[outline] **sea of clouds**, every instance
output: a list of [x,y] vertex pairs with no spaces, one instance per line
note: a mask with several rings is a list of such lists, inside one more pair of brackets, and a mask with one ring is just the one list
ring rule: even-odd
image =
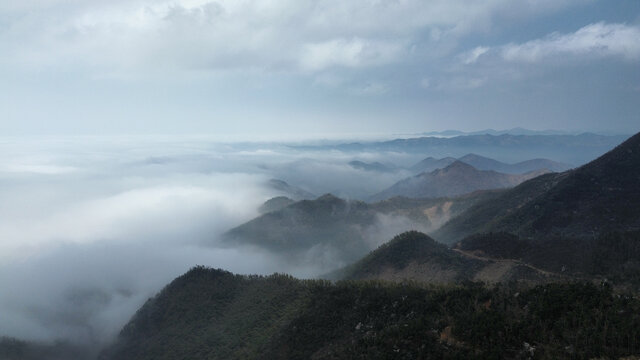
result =
[[268,186],[268,179],[277,178],[317,195],[332,192],[348,198],[365,198],[409,174],[405,171],[377,174],[352,168],[347,162],[355,159],[409,164],[415,160],[402,154],[347,154],[333,151],[306,153],[282,143],[264,142],[223,142],[201,137],[29,137],[0,139],[0,335],[39,341],[67,340],[100,346],[111,340],[141,305],[174,278],[196,265],[204,265],[244,274],[286,272],[301,277],[312,277],[337,266],[329,261],[291,264],[271,254],[251,248],[232,248],[217,244],[220,234],[259,215],[257,209],[267,199],[282,194]]

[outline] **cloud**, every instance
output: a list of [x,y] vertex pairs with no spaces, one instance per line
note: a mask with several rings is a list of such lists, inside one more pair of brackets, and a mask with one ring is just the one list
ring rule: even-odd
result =
[[[489,27],[493,20],[507,9],[510,13],[531,14],[552,11],[579,1],[563,1],[553,5],[548,2],[528,2],[517,6],[506,0],[470,3],[460,0],[443,0],[427,1],[411,0],[390,2],[371,0],[357,2],[298,0],[219,1],[195,0],[177,2],[164,0],[112,1],[87,1],[27,2],[13,6],[0,6],[0,15],[5,23],[0,29],[0,51],[11,55],[4,61],[40,67],[80,66],[104,73],[110,71],[158,69],[168,71],[195,69],[225,70],[234,69],[317,72],[332,67],[356,68],[371,67],[400,62],[407,59],[416,43],[455,42],[456,38]],[[431,34],[425,38],[420,34]]]
[[310,71],[316,71],[325,69],[332,66],[353,67],[360,67],[386,64],[398,59],[403,51],[404,46],[400,43],[365,40],[356,38],[348,40],[344,39],[331,40],[320,43],[306,44],[300,59],[300,65],[302,69]]
[[481,56],[489,51],[488,47],[479,46],[460,56],[462,63],[467,64],[471,64],[476,62],[480,56]]
[[368,96],[376,96],[386,94],[389,90],[389,86],[382,83],[374,82],[369,82],[363,86],[352,89],[352,93],[357,95]]
[[272,177],[281,177],[298,186],[308,187],[318,192],[344,189],[345,194],[369,195],[407,175],[403,173],[374,176],[346,165],[354,157],[367,161],[414,162],[402,154],[361,153],[356,155],[329,151],[311,153],[320,160],[309,160],[310,153],[271,143],[216,143],[201,137],[121,137],[17,138],[0,142],[0,308],[0,336],[12,336],[24,339],[48,341],[66,339],[98,348],[114,337],[138,307],[175,277],[198,264],[221,268],[238,273],[260,273],[287,272],[302,278],[324,273],[337,265],[330,248],[320,247],[304,255],[308,262],[298,262],[256,249],[221,246],[217,240],[220,234],[256,216],[258,206],[278,192],[263,185]]
[[640,26],[617,23],[610,24],[602,22],[598,22],[583,27],[572,33],[565,34],[557,33],[552,33],[543,38],[528,41],[520,44],[512,43],[497,47],[477,47],[459,56],[462,63],[468,65],[478,62],[481,57],[492,58],[497,58],[503,61],[519,63],[535,63],[546,61],[589,60],[611,57],[629,61],[640,59]]
[[600,22],[588,25],[571,34],[562,34],[554,33],[543,39],[535,40],[520,44],[509,44],[502,48],[500,52],[503,58],[508,61],[535,62],[550,58],[555,58],[568,55],[591,58],[616,57],[630,61],[640,59],[640,27],[621,24],[608,24]]

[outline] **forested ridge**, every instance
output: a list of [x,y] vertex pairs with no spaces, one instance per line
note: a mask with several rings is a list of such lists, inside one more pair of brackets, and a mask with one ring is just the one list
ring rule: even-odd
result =
[[470,282],[453,285],[428,285],[415,282],[395,283],[380,281],[343,281],[335,283],[323,280],[298,280],[287,275],[255,276],[236,275],[220,270],[196,267],[174,281],[142,307],[121,333],[116,344],[102,354],[101,359],[239,359],[244,358],[277,359],[323,359],[384,358],[407,359],[445,358],[582,359],[604,356],[615,358],[640,353],[640,300],[631,293],[616,292],[606,283],[559,283],[531,286],[516,283],[500,284],[492,287]]

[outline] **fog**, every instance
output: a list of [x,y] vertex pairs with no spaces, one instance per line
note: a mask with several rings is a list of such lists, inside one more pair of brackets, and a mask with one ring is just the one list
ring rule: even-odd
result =
[[[267,186],[269,179],[278,178],[318,195],[328,192],[351,198],[363,198],[390,185],[409,174],[401,170],[374,176],[369,172],[352,168],[347,162],[354,160],[410,163],[414,160],[400,154],[346,154],[338,152],[303,152],[278,143],[231,143],[199,137],[74,137],[0,138],[0,335],[39,341],[68,340],[76,343],[100,346],[111,340],[141,305],[174,278],[196,265],[205,265],[243,274],[285,272],[302,277],[311,277],[335,268],[330,250],[314,248],[303,258],[315,261],[289,263],[282,258],[254,248],[229,248],[218,243],[220,234],[258,215],[258,207],[266,200],[281,193]],[[406,225],[403,220],[380,217],[381,225],[368,230],[373,248]]]

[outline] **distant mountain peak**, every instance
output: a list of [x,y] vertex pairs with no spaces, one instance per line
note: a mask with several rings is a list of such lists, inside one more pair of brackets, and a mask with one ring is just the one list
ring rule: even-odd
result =
[[528,174],[509,174],[488,170],[479,170],[473,166],[458,160],[443,168],[429,172],[424,172],[417,175],[400,181],[370,198],[371,202],[387,199],[396,196],[405,196],[411,198],[430,198],[458,196],[480,190],[500,189],[512,187],[539,174],[547,172],[547,170]]
[[469,153],[457,159],[464,162],[466,160],[475,159],[479,159],[494,160],[474,153]]
[[454,170],[473,171],[477,171],[477,169],[471,165],[459,160],[457,160],[451,164],[443,169],[441,170],[448,171]]
[[346,201],[330,193],[325,193],[327,194],[322,195],[315,200],[315,201],[320,202],[344,202]]

